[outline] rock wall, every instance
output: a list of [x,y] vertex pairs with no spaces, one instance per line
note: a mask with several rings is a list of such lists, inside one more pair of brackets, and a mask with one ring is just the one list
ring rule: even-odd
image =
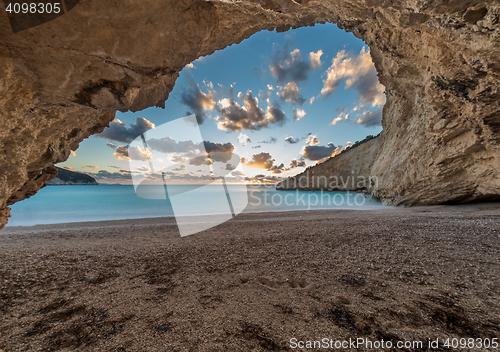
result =
[[4,11],[0,13],[0,179],[0,227],[6,224],[9,205],[35,194],[55,173],[54,164],[65,160],[83,139],[104,129],[114,117],[115,111],[137,111],[152,106],[163,106],[182,68],[195,59],[240,41],[261,30],[285,30],[329,21],[363,39],[369,46],[381,82],[387,89],[387,102],[384,109],[383,132],[378,143],[377,157],[370,168],[370,173],[379,178],[379,185],[371,190],[372,194],[392,204],[429,204],[497,197],[500,193],[499,162],[500,123],[499,58],[500,1],[450,0],[253,0],[235,1],[169,0],[114,1],[110,0],[82,0],[71,12],[45,24],[13,34]]

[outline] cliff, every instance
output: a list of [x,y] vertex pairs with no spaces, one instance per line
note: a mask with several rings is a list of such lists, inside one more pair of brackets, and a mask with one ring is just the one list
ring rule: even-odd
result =
[[371,169],[376,158],[379,145],[379,138],[377,137],[356,147],[346,151],[322,163],[309,168],[303,172],[293,177],[287,179],[275,185],[277,190],[292,190],[296,189],[311,190],[369,192],[372,188],[376,188],[378,182],[377,178],[371,176]]
[[95,179],[88,175],[63,169],[58,167],[56,167],[58,173],[57,176],[47,181],[47,185],[99,185]]
[[[387,101],[383,113],[383,132],[379,137],[367,172],[379,182],[368,190],[375,196],[391,204],[428,204],[498,198],[500,194],[500,89],[499,85],[500,29],[500,0],[483,1],[401,0],[255,0],[235,1],[175,0],[149,0],[125,2],[106,0],[81,0],[70,12],[36,27],[13,33],[4,10],[0,15],[0,151],[0,227],[6,224],[10,205],[34,194],[57,173],[53,165],[67,159],[71,150],[76,150],[82,140],[103,130],[113,119],[116,111],[138,111],[151,106],[163,107],[181,69],[195,59],[241,41],[259,31],[276,29],[281,31],[328,21],[364,40],[369,47],[381,83],[386,87]],[[350,152],[352,164],[344,157],[345,169],[358,167],[354,160],[363,160],[360,149],[356,148]]]

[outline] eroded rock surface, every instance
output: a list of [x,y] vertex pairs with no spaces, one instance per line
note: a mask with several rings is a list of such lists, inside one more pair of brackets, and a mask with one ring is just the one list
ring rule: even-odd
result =
[[114,117],[116,111],[137,111],[152,106],[163,106],[182,68],[195,59],[238,42],[261,30],[285,30],[329,21],[363,39],[371,47],[371,54],[387,94],[383,123],[384,130],[379,139],[369,173],[379,178],[379,185],[369,190],[376,196],[392,204],[433,204],[451,201],[490,198],[500,195],[500,117],[499,65],[500,1],[338,0],[323,1],[261,0],[239,1],[169,0],[147,0],[128,2],[105,0],[82,0],[71,12],[45,24],[13,34],[3,10],[0,15],[0,120],[0,227],[6,224],[10,204],[35,194],[55,174],[53,165],[66,159],[82,140],[103,130]]

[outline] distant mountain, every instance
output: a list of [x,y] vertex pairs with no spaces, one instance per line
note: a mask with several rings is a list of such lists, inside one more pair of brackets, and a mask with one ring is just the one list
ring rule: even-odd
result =
[[58,174],[56,177],[48,181],[47,180],[47,185],[99,185],[95,179],[88,175],[77,172],[70,171],[62,168],[56,167]]

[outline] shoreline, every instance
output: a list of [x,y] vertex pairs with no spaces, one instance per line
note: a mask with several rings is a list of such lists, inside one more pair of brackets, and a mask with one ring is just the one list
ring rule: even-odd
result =
[[[376,212],[386,213],[399,212],[452,212],[472,211],[487,215],[495,215],[496,211],[500,214],[500,203],[479,203],[459,205],[439,205],[408,207],[401,206],[395,207],[388,206],[387,208],[379,209],[357,209],[353,208],[345,209],[320,209],[298,210],[282,210],[241,213],[234,217],[231,221],[239,220],[244,221],[244,216],[257,216],[265,214],[276,214],[283,213],[302,216],[303,214],[312,212],[324,215],[328,213],[334,214],[338,212],[367,212],[371,213]],[[175,220],[175,216],[158,216],[160,217],[117,219],[111,220],[79,221],[62,223],[30,225],[26,226],[7,226],[0,230],[0,239],[3,234],[14,234],[19,232],[60,231],[77,227],[85,228],[90,227],[94,228],[125,225],[131,221],[146,225],[154,222],[159,224],[165,222],[169,223]]]
[[319,210],[277,213],[246,213],[207,231],[181,238],[172,218],[161,218],[52,225],[33,228],[4,229],[0,234],[0,295],[0,349],[8,352],[66,350],[91,351],[290,351],[292,339],[304,340],[366,338],[375,341],[422,341],[451,338],[500,338],[500,203],[457,206],[434,206],[360,211],[338,210]]

